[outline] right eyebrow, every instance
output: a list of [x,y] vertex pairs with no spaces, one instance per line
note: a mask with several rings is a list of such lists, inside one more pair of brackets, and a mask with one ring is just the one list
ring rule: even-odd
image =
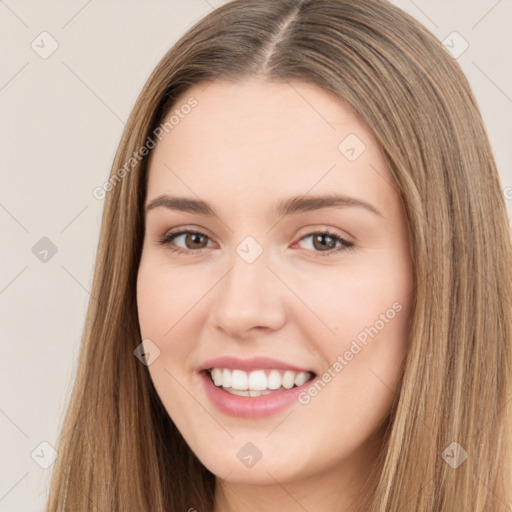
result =
[[196,213],[207,216],[216,216],[216,214],[210,205],[204,201],[190,198],[175,197],[163,194],[157,197],[147,204],[145,210],[147,212],[158,207],[164,207],[168,209],[192,213]]
[[[275,205],[273,212],[276,217],[281,217],[326,208],[357,207],[363,208],[381,217],[385,216],[374,206],[369,203],[359,199],[344,195],[322,195],[320,196],[295,196],[279,202]],[[168,209],[208,216],[218,216],[212,206],[203,200],[183,197],[176,197],[163,194],[150,201],[146,206],[146,212],[158,207],[164,207]]]

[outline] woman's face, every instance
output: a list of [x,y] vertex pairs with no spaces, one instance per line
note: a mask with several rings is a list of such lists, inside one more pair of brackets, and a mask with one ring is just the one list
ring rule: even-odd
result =
[[379,429],[388,415],[397,390],[401,364],[406,350],[413,284],[405,214],[383,154],[369,130],[341,101],[315,86],[303,83],[277,84],[254,79],[240,84],[218,81],[193,87],[179,97],[151,154],[146,202],[146,229],[137,285],[138,312],[144,347],[150,354],[148,370],[167,412],[201,462],[217,476],[239,483],[283,483],[319,475],[366,471],[375,457]]

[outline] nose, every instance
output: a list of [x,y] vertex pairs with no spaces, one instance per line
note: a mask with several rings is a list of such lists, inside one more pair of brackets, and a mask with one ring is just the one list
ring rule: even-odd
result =
[[285,311],[282,294],[285,293],[285,286],[267,266],[267,260],[261,256],[255,261],[250,264],[235,254],[232,266],[223,279],[217,286],[217,294],[211,316],[214,327],[233,339],[245,339],[254,334],[259,335],[265,331],[272,331],[281,328],[285,321]]

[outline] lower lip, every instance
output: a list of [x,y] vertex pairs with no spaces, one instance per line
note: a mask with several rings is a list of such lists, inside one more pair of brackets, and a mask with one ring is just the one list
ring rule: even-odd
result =
[[285,391],[275,391],[269,394],[256,397],[250,397],[235,395],[231,394],[219,387],[215,386],[207,372],[203,371],[199,373],[202,380],[207,394],[210,400],[219,411],[230,416],[242,418],[259,418],[269,416],[285,409],[293,403],[298,401],[298,396],[300,392],[311,385],[312,379],[300,386],[295,387]]

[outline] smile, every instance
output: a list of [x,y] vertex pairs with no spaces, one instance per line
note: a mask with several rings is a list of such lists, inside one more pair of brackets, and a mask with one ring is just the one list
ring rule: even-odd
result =
[[206,362],[198,368],[197,372],[208,400],[219,412],[225,415],[237,418],[254,419],[271,416],[294,405],[299,407],[298,396],[306,387],[310,386],[316,377],[316,373],[306,367],[296,366],[271,358],[258,357],[250,359],[242,359],[228,356],[214,359]]
[[233,395],[251,397],[256,397],[290,389],[300,386],[310,380],[313,376],[311,372],[273,369],[259,369],[248,372],[240,369],[220,368],[211,368],[208,372],[214,385]]

